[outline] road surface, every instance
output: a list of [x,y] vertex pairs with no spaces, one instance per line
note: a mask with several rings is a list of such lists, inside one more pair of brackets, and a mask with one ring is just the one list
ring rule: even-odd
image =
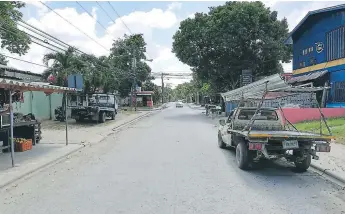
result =
[[174,213],[183,214],[254,213],[314,213],[342,213],[345,209],[345,197],[341,189],[310,171],[302,174],[294,173],[291,168],[286,165],[279,165],[273,164],[264,169],[248,171],[242,171],[236,167],[234,152],[229,150],[222,150],[217,147],[217,130],[213,121],[203,115],[200,110],[193,110],[187,107],[177,109],[172,105],[167,109],[146,118],[116,134],[110,136],[101,143],[87,147],[77,154],[73,155],[62,162],[46,169],[1,191],[0,198],[0,213],[7,214],[55,214],[62,213],[101,214],[105,213],[114,214],[126,213],[141,214],[169,214]]

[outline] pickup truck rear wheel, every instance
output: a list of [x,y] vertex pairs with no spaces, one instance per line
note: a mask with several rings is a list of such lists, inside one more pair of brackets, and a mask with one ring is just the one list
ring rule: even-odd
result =
[[240,142],[237,144],[236,151],[236,159],[238,167],[243,170],[248,169],[250,162],[249,157],[248,150],[247,146],[245,142]]
[[99,120],[102,124],[103,123],[106,121],[106,113],[104,112],[100,112],[99,116]]
[[222,137],[220,131],[218,134],[218,146],[223,149],[226,148],[226,144],[223,142]]
[[308,171],[306,170],[310,167],[311,161],[311,155],[309,154],[307,154],[307,157],[303,160],[299,162],[295,161],[294,163],[297,171],[299,172],[303,172]]
[[111,116],[111,120],[115,120],[115,118],[116,112],[114,112],[116,111],[112,112]]

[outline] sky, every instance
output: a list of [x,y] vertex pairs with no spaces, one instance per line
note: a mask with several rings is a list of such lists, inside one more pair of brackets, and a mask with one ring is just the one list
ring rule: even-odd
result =
[[[115,11],[111,7],[107,1],[90,1],[86,2],[66,1],[56,1],[52,2],[42,1],[60,15],[79,28],[79,30],[74,27],[39,2],[32,1],[28,1],[26,7],[21,10],[23,14],[23,20],[51,35],[89,54],[102,55],[108,55],[113,40],[122,37],[125,33],[130,34],[129,30],[133,33],[143,33],[147,46],[147,57],[154,60],[148,63],[152,70],[152,72],[187,73],[191,72],[189,67],[178,60],[172,52],[172,37],[179,27],[179,23],[186,18],[191,17],[197,12],[209,12],[209,7],[222,5],[226,1],[191,1],[187,2],[183,1],[178,2],[158,1],[143,2],[125,1],[110,2]],[[309,11],[345,3],[345,1],[264,1],[265,5],[278,12],[278,18],[286,17],[289,24],[289,30],[292,30],[307,13]],[[51,51],[35,44],[31,44],[30,49],[26,55],[22,56],[11,54],[6,50],[0,50],[1,53],[25,60],[37,63],[42,64],[43,55]],[[40,66],[33,65],[15,60],[10,59],[8,65],[15,68],[41,74],[45,68]],[[170,79],[164,81],[174,86],[187,80]],[[283,65],[285,72],[291,72],[292,68],[291,62]],[[153,80],[157,85],[161,85],[160,79]],[[83,8],[89,12],[87,14]]]

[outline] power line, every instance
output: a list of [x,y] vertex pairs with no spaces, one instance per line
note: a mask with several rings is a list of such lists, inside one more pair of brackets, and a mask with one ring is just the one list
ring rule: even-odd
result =
[[50,67],[40,64],[35,63],[30,61],[28,61],[21,59],[6,55],[5,55],[1,53],[0,54],[1,55],[5,57],[20,61],[35,65],[47,68],[51,68]]
[[130,29],[127,25],[123,20],[121,16],[120,15],[111,4],[108,0],[107,2],[115,13],[116,13],[120,20],[128,30],[131,34],[133,34]]
[[[116,14],[120,20],[128,30],[130,34],[134,35],[132,34],[134,34],[128,26],[124,21],[120,15],[111,4],[109,1],[107,1],[110,6],[112,9]],[[115,25],[115,21],[108,15],[108,16],[113,22]],[[151,58],[147,53],[143,53],[147,55],[146,56],[147,58]],[[96,1],[99,6],[100,6],[103,11],[105,11],[97,1]],[[106,11],[105,13],[107,14]]]
[[34,26],[33,26],[22,20],[19,20],[17,24],[22,27],[41,36],[47,39],[51,40],[55,43],[60,45],[61,46],[65,48],[68,48],[73,47],[68,44],[51,35],[50,35],[43,31],[39,29]]
[[[48,41],[44,40],[43,40],[28,33],[24,31],[20,30],[21,31],[26,34],[30,37],[42,42],[44,42],[44,43],[52,46],[63,51],[65,51],[65,50],[58,47],[49,43]],[[32,42],[46,48],[56,52],[58,52],[57,50],[53,49],[35,41],[31,40],[31,42]],[[8,29],[1,27],[0,28],[1,29],[2,29],[15,35],[16,35],[16,33]],[[2,21],[1,24],[3,25]]]
[[93,19],[106,31],[108,30],[96,19],[81,5],[77,0],[76,2],[89,16]]
[[99,6],[101,9],[102,11],[103,9],[103,11],[114,24],[115,24],[115,22],[111,17],[106,11],[100,4],[97,0],[96,2]]
[[110,51],[102,45],[93,38],[84,32],[74,25],[69,21],[62,16],[47,5],[41,1],[39,2],[44,5],[46,7],[51,11],[57,15],[72,26],[78,30],[86,36],[92,40],[107,51]]

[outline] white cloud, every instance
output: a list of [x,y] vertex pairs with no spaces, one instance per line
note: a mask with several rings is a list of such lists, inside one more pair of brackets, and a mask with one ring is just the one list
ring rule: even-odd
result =
[[[129,27],[132,33],[143,33],[147,46],[148,57],[152,57],[154,61],[152,67],[152,72],[159,72],[171,69],[181,70],[184,65],[169,51],[165,48],[163,48],[153,40],[152,34],[155,29],[168,29],[176,25],[178,21],[175,13],[169,10],[165,10],[155,8],[147,12],[141,11],[136,11],[115,20],[115,23],[111,23],[107,28],[105,35],[97,36],[96,31],[96,10],[94,7],[92,13],[93,19],[86,13],[78,13],[75,8],[65,8],[61,9],[55,9],[56,12],[76,26],[103,46],[109,49],[114,39],[121,37],[125,34],[129,34],[128,30],[123,22]],[[43,14],[37,19],[31,17],[27,22],[34,26],[87,53],[98,55],[106,55],[110,53],[81,32],[69,24],[54,13],[50,11]],[[19,58],[36,63],[42,64],[42,59],[44,54],[51,51],[34,44],[32,44],[28,54]],[[9,65],[24,70],[29,70],[36,73],[42,73],[45,68],[13,60],[10,60]],[[178,8],[178,4],[174,4],[169,8]],[[18,57],[17,55],[11,54],[5,51],[6,54]],[[166,63],[161,61],[167,59]],[[38,3],[33,5],[38,7]]]
[[173,11],[171,10],[176,10],[181,9],[182,5],[183,4],[178,2],[174,2],[168,5],[168,10]]

